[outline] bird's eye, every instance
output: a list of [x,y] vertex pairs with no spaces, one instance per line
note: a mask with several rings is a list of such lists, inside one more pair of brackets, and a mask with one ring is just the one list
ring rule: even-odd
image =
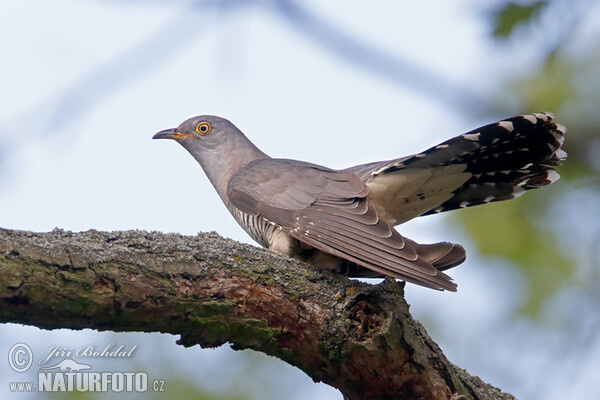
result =
[[197,125],[196,130],[200,135],[206,135],[210,132],[212,128],[210,124],[207,122],[201,122]]

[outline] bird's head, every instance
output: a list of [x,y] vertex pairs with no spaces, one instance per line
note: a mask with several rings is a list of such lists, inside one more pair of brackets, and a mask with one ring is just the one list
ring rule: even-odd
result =
[[268,156],[260,150],[234,125],[226,119],[217,116],[203,115],[188,119],[175,128],[163,130],[154,135],[152,139],[173,139],[183,146],[200,164],[226,204],[226,190],[228,181],[235,172],[250,162],[257,159],[268,158]]
[[162,130],[154,135],[152,139],[174,139],[187,148],[211,148],[225,142],[233,136],[238,136],[241,132],[229,121],[221,117],[205,115],[190,118],[182,123],[176,128]]

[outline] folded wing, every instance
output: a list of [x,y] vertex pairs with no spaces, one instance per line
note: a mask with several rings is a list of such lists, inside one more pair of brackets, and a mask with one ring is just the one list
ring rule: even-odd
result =
[[315,165],[291,160],[265,159],[252,162],[233,176],[228,185],[228,198],[232,205],[247,214],[264,218],[298,240],[317,249],[348,260],[381,274],[436,289],[456,290],[456,286],[449,276],[438,270],[432,263],[441,260],[447,268],[465,260],[462,247],[446,243],[436,248],[425,248],[428,257],[420,257],[416,243],[404,238],[379,215],[374,204],[368,199],[369,189],[355,174],[348,171],[338,171]]

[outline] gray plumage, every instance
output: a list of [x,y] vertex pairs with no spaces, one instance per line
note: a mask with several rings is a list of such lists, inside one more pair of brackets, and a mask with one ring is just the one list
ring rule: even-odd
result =
[[251,237],[263,246],[312,263],[322,268],[356,277],[378,277],[389,276],[435,289],[456,291],[456,285],[443,271],[462,263],[466,258],[463,246],[446,242],[422,245],[400,235],[394,226],[418,216],[517,197],[527,190],[547,185],[559,178],[554,170],[566,155],[560,148],[564,139],[565,128],[554,123],[550,114],[540,113],[515,117],[477,129],[449,140],[422,153],[398,159],[355,166],[344,170],[337,170],[301,161],[271,158],[254,146],[239,129],[223,118],[212,116],[200,116],[189,119],[176,128],[159,132],[153,137],[176,139],[198,161],[232,215]]

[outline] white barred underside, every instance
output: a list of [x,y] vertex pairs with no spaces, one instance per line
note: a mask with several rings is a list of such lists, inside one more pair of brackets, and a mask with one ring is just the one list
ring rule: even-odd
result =
[[231,208],[231,212],[238,223],[252,238],[262,246],[266,248],[272,248],[273,241],[277,239],[277,248],[272,250],[276,250],[289,255],[289,252],[283,251],[285,245],[281,242],[283,238],[276,238],[275,232],[281,231],[278,226],[268,221],[264,217],[249,215],[235,208]]

